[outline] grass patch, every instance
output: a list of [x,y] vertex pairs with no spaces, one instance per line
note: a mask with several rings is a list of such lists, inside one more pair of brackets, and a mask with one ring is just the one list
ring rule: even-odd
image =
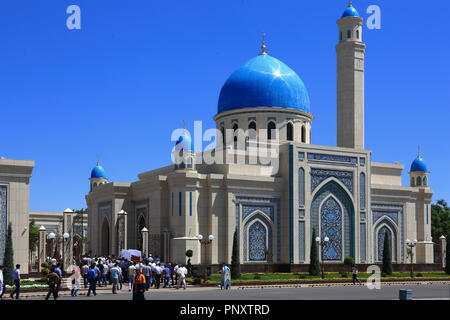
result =
[[[242,274],[241,279],[233,281],[254,282],[265,282],[288,281],[311,280],[321,280],[321,276],[312,276],[307,273],[246,273],[248,274]],[[424,272],[420,273],[415,273],[415,279],[426,278],[450,279],[450,275],[443,272]],[[351,273],[325,273],[325,279],[330,280],[338,280],[351,279]],[[381,279],[410,279],[410,272],[396,272],[391,275],[387,275]],[[208,277],[209,283],[220,283],[221,275],[219,274],[213,274]],[[366,279],[373,274],[358,272],[358,279]]]

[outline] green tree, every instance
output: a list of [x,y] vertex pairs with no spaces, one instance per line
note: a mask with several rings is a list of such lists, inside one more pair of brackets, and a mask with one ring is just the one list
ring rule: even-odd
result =
[[190,277],[192,274],[192,269],[191,258],[193,255],[193,250],[189,249],[185,252],[185,254],[188,259],[186,266],[186,267],[188,271],[188,276]]
[[240,279],[241,277],[241,271],[240,258],[238,241],[237,236],[237,227],[236,229],[233,238],[232,256],[231,269],[231,278],[234,279]]
[[388,231],[385,232],[384,242],[383,253],[382,272],[388,275],[392,275],[392,260],[391,247],[391,243]]
[[314,228],[313,229],[311,244],[310,257],[309,274],[312,275],[320,275],[320,265],[318,253],[318,246],[316,240],[316,232]]
[[10,222],[8,225],[7,234],[6,245],[5,247],[4,266],[3,272],[4,276],[4,280],[6,284],[13,285],[14,281],[13,282],[14,260],[13,246],[12,235],[12,226]]
[[449,234],[450,226],[450,209],[446,201],[441,199],[437,201],[437,203],[431,205],[431,230],[432,238],[433,242],[438,243],[440,242],[439,238],[443,235]]
[[448,274],[450,274],[450,239],[449,237],[450,233],[447,233],[446,242],[446,257],[445,262],[446,260],[445,272]]
[[35,225],[35,221],[36,220],[32,219],[31,220],[29,223],[29,249],[30,253],[36,250],[39,240],[39,228]]

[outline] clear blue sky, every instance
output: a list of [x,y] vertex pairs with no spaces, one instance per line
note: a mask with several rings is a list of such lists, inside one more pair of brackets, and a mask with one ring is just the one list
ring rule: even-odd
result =
[[[186,119],[188,129],[192,129],[194,120],[203,120],[203,128],[212,128],[221,86],[232,72],[259,52],[262,29],[266,32],[267,53],[284,62],[298,73],[309,91],[313,116],[312,143],[322,145],[336,145],[336,56],[334,47],[338,40],[337,21],[348,4],[346,0],[301,1],[297,0],[221,0],[163,1],[41,0],[37,1],[1,1],[0,8],[0,107],[1,126],[0,155],[7,158],[35,160],[36,164],[31,181],[30,210],[35,211],[63,211],[66,207],[77,208],[86,207],[84,196],[88,192],[90,171],[95,166],[98,153],[110,181],[135,181],[139,173],[169,164],[173,144],[170,140],[171,131],[182,126],[182,119]],[[365,132],[367,149],[373,150],[373,160],[392,163],[397,160],[404,164],[403,183],[409,185],[408,173],[410,164],[416,156],[418,143],[431,172],[430,184],[435,192],[434,201],[441,198],[450,201],[449,90],[450,58],[449,25],[450,1],[399,1],[357,0],[352,3],[365,19],[367,7],[372,4],[380,5],[382,16],[382,30],[364,30],[364,39],[367,45],[366,59]],[[81,7],[81,30],[68,30],[66,26],[66,7],[75,3]]]

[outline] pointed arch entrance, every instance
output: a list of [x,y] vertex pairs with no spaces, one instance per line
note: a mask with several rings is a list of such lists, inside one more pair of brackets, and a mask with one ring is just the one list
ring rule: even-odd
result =
[[110,225],[107,218],[105,217],[103,220],[102,226],[101,239],[101,249],[102,255],[108,255],[111,253],[110,250]]
[[137,227],[138,229],[136,235],[137,233],[137,246],[138,250],[142,251],[143,250],[142,243],[143,237],[142,232],[141,230],[145,227],[147,228],[145,219],[144,215],[140,215],[138,219]]

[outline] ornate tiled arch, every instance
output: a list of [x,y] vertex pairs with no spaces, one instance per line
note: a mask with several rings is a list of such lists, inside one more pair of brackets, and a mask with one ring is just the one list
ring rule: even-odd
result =
[[322,255],[322,259],[328,261],[340,261],[343,259],[342,254],[342,229],[343,231],[342,214],[343,210],[342,206],[332,193],[326,198],[324,199],[320,206],[320,235],[321,239],[328,237],[330,242],[323,244]]
[[391,236],[391,244],[392,262],[398,262],[398,251],[397,253],[398,242],[397,229],[390,219],[385,218],[379,222],[375,227],[374,242],[376,245],[376,262],[381,262],[382,261],[384,245],[385,231],[387,230]]
[[[240,205],[242,205],[242,212],[250,210],[246,217],[248,217],[253,212],[258,210],[262,212],[266,217],[272,221],[272,226],[270,234],[271,238],[275,227],[277,236],[275,242],[276,240],[277,255],[274,254],[274,262],[281,262],[281,242],[280,233],[281,229],[280,216],[280,202],[278,198],[265,198],[261,197],[241,196],[236,196],[236,202],[235,200],[236,210],[236,224],[237,230],[241,230],[242,220],[243,219],[239,219],[240,215]],[[239,243],[243,243],[245,239],[241,242],[238,238]],[[239,232],[238,235],[239,238]]]
[[[400,244],[404,243],[405,237],[405,223],[403,213],[403,206],[397,204],[375,203],[371,203],[372,213],[372,229],[374,236],[376,233],[376,228],[380,220],[381,219],[387,217],[397,226],[398,230],[398,234],[397,234]],[[401,245],[398,253],[397,260],[404,261],[405,257],[405,246]],[[375,255],[374,260],[376,260],[376,253],[378,252],[374,251]],[[374,248],[376,245],[376,240],[373,244]]]
[[258,261],[265,261],[265,251],[267,248],[272,249],[272,225],[265,215],[261,214],[261,212],[257,211],[245,221],[243,229],[243,244],[244,260],[245,262]]
[[322,169],[315,168],[311,168],[310,175],[311,173],[311,193],[313,193],[316,188],[323,182],[329,178],[334,178],[341,182],[345,187],[349,190],[350,194],[353,194],[353,171],[342,171]]
[[343,248],[341,257],[350,256],[355,257],[354,213],[354,206],[349,195],[342,186],[335,181],[331,180],[323,186],[319,190],[315,195],[311,204],[311,235],[313,228],[318,232],[319,230],[320,212],[321,204],[332,195],[340,204],[343,211],[342,213],[343,233],[342,240]]

